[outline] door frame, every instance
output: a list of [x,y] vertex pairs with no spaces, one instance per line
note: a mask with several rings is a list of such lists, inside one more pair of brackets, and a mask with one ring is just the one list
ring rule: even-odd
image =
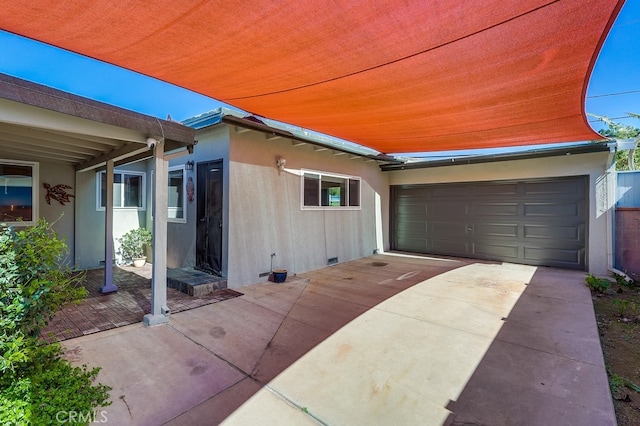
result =
[[227,277],[227,252],[228,230],[228,178],[226,161],[222,158],[217,159],[207,160],[197,162],[195,166],[195,191],[196,195],[195,218],[195,230],[194,252],[195,256],[194,261],[194,267],[197,268],[199,259],[198,250],[198,227],[200,219],[200,209],[204,200],[201,196],[201,187],[202,183],[199,178],[199,169],[202,167],[210,167],[215,164],[221,168],[221,195],[220,199],[221,205],[221,213],[220,252],[219,258],[220,266],[220,276]]

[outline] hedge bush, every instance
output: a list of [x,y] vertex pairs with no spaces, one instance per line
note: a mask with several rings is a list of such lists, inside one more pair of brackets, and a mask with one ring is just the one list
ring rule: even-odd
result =
[[[66,245],[46,221],[40,220],[35,226],[18,229],[0,225],[0,423],[4,425],[32,425],[65,424],[70,421],[64,412],[90,413],[100,406],[107,406],[110,387],[94,383],[100,368],[73,367],[70,362],[62,357],[63,350],[59,343],[48,344],[39,338],[40,332],[47,323],[64,304],[86,297],[86,290],[80,285],[85,275],[73,271],[62,263],[67,252]],[[89,415],[80,423],[89,424]]]

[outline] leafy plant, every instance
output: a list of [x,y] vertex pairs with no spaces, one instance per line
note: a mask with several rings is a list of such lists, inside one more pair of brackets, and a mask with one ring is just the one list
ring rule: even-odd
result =
[[611,286],[612,282],[606,279],[597,277],[592,274],[587,274],[585,280],[590,290],[600,293],[603,293]]
[[53,424],[58,420],[51,417],[61,411],[89,411],[100,405],[108,405],[108,386],[92,384],[100,370],[74,367],[62,357],[62,347],[58,344],[47,344],[38,338],[42,329],[62,305],[85,296],[87,292],[80,284],[85,277],[60,264],[66,252],[66,244],[60,239],[46,221],[40,220],[35,226],[18,230],[9,227],[0,227],[0,329],[0,418],[4,424]]
[[614,272],[611,276],[613,277],[617,284],[621,287],[626,287],[631,288],[635,287],[635,280],[631,279],[631,278],[621,274],[618,274]]
[[626,317],[626,314],[629,307],[629,303],[631,303],[627,300],[622,300],[614,299],[612,302],[613,305],[617,307],[618,314],[622,317]]
[[[606,137],[611,138],[627,139],[636,138],[640,135],[640,129],[632,126],[620,124],[605,116],[588,113],[588,115],[604,123],[608,127],[605,129],[600,129],[599,132]],[[618,170],[632,170],[640,168],[640,150],[635,149],[633,153],[633,158],[630,159],[629,152],[623,151],[617,151],[615,156],[616,168]],[[628,117],[640,118],[640,115],[632,113],[627,113]]]
[[612,372],[608,365],[606,369],[609,377],[609,381],[610,389],[613,395],[623,390],[623,388],[627,388],[635,392],[640,393],[640,386],[622,377],[617,374]]
[[123,259],[128,260],[145,257],[144,246],[150,246],[152,242],[152,236],[151,232],[144,228],[137,228],[129,231],[119,238],[120,246],[119,252]]

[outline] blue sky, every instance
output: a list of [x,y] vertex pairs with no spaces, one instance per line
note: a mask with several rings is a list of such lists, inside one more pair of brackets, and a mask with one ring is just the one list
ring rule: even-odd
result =
[[[223,104],[215,100],[126,70],[0,31],[0,72],[57,88],[62,90],[165,119],[169,113],[174,120],[182,120],[218,107]],[[640,119],[616,119],[625,116],[628,111],[640,114],[640,44],[638,40],[640,33],[640,0],[627,0],[599,56],[589,85],[586,102],[586,112],[611,117],[624,124],[640,127]],[[600,123],[593,123],[593,127],[597,130],[603,127]]]

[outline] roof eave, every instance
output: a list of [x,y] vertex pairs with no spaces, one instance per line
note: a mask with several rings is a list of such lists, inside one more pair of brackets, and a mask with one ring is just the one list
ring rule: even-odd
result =
[[477,164],[505,161],[522,160],[558,156],[583,154],[601,152],[610,152],[611,148],[609,142],[595,142],[587,144],[575,146],[552,148],[545,148],[529,151],[462,157],[452,157],[447,159],[426,161],[410,162],[399,164],[385,164],[380,166],[383,171],[405,170],[451,166]]

